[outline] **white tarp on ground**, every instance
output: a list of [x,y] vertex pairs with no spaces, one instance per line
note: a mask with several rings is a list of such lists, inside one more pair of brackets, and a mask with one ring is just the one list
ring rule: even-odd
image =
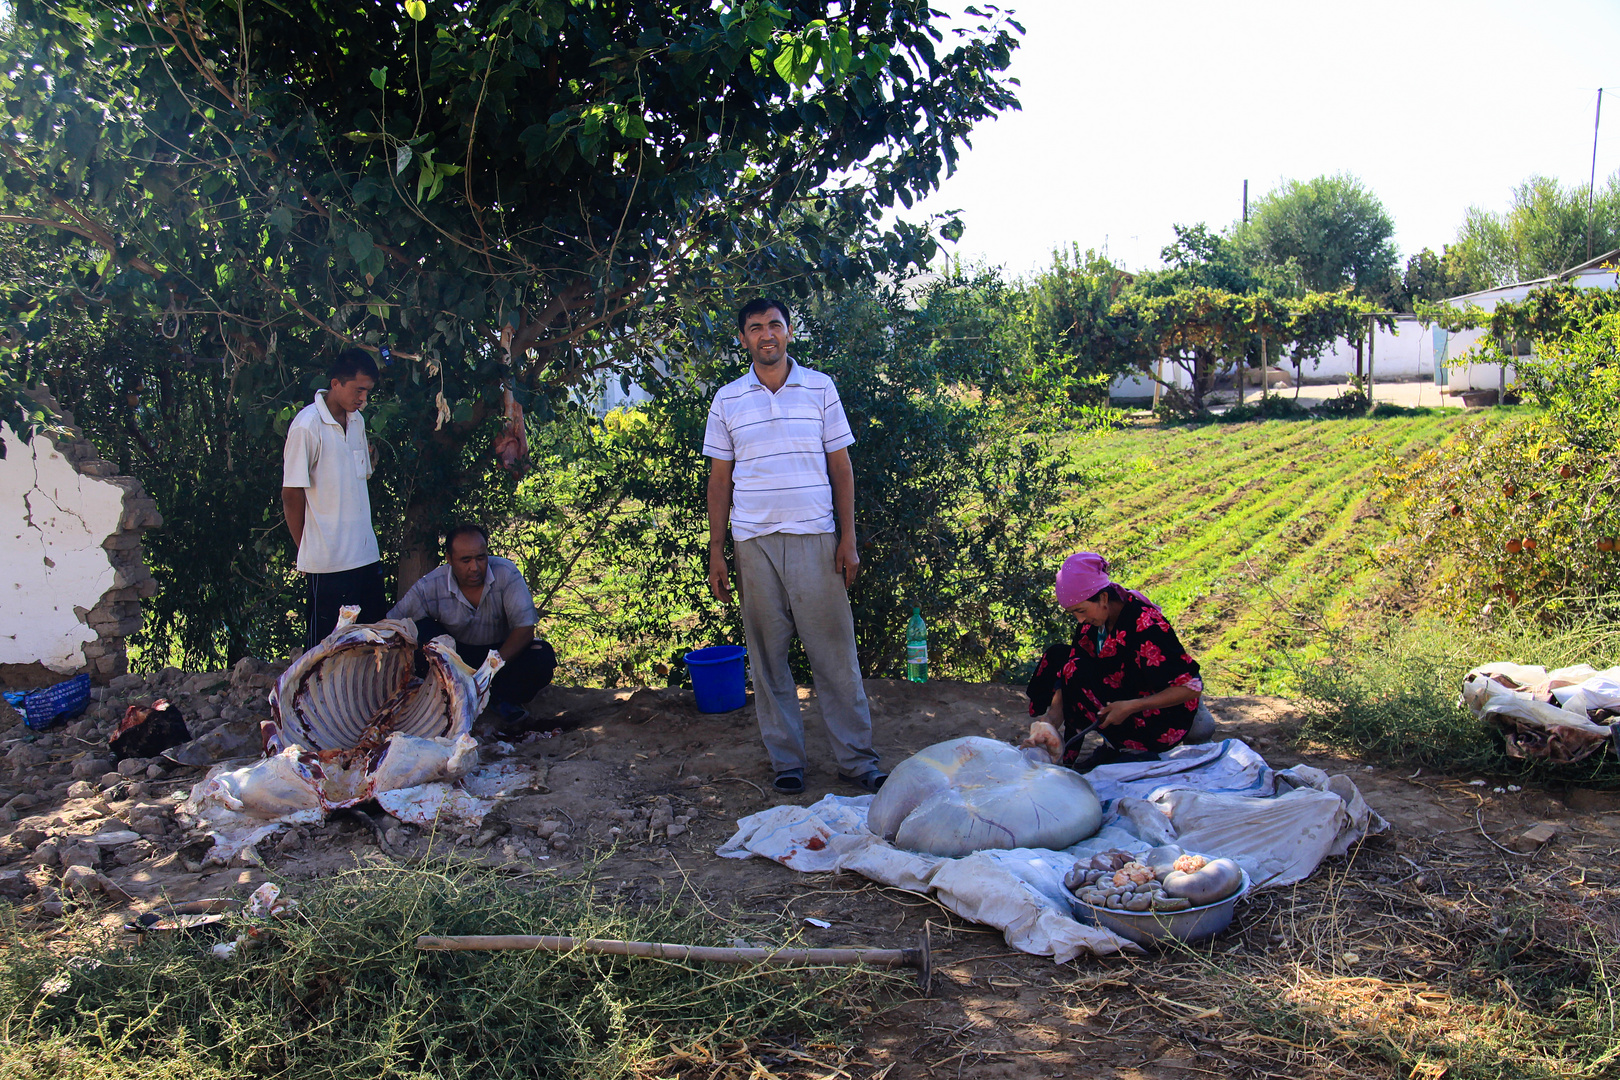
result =
[[1036,849],[991,850],[953,859],[898,850],[866,829],[866,810],[873,796],[827,796],[808,807],[782,805],[745,818],[717,854],[731,858],[767,857],[800,872],[849,871],[893,887],[929,894],[962,917],[1001,929],[1011,947],[1064,962],[1082,953],[1102,954],[1138,948],[1108,930],[1076,922],[1062,879],[1076,862],[1112,848],[1140,852],[1167,841],[1212,857],[1230,857],[1247,871],[1256,888],[1285,886],[1309,876],[1326,856],[1344,854],[1357,840],[1388,827],[1366,804],[1352,781],[1304,765],[1278,772],[1239,739],[1216,743],[1180,747],[1149,763],[1106,765],[1087,774],[1107,812],[1100,833],[1063,851]]

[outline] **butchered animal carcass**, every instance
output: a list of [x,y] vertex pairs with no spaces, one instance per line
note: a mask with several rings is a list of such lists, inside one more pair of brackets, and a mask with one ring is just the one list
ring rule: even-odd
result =
[[243,768],[215,768],[181,809],[214,831],[217,845],[226,845],[226,836],[264,832],[243,827],[257,822],[308,823],[330,812],[421,785],[459,780],[478,764],[478,744],[469,731],[488,700],[490,683],[503,662],[496,651],[475,671],[460,659],[449,636],[436,637],[422,648],[429,667],[425,679],[414,675],[417,640],[415,624],[408,620],[355,624],[358,608],[344,607],[334,632],[288,667],[269,696],[272,718],[261,725],[265,759]]
[[1064,849],[1098,832],[1102,817],[1101,805],[1087,780],[1068,768],[1038,762],[1009,744],[981,737],[965,737],[934,744],[897,765],[871,803],[866,820],[871,831],[904,849],[948,857],[961,857],[985,849],[1035,848]]

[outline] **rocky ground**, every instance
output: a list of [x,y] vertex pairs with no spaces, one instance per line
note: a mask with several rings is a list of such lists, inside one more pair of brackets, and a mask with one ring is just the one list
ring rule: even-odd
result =
[[[247,659],[230,671],[124,676],[99,689],[86,715],[43,734],[17,724],[5,732],[0,795],[0,895],[28,919],[49,921],[79,894],[112,924],[167,902],[245,894],[267,878],[290,886],[362,863],[448,854],[545,883],[589,873],[596,887],[632,899],[686,897],[722,912],[748,941],[903,947],[931,922],[942,971],[935,998],[905,1000],[870,1018],[842,1068],[864,1077],[1061,1075],[1083,1044],[1093,1076],[1175,1076],[1201,1058],[1220,1075],[1262,1075],[1281,1062],[1264,1040],[1208,1058],[1220,1011],[1181,1008],[1198,990],[1177,990],[1173,1003],[1126,1023],[1104,1006],[1138,1000],[1114,975],[1143,970],[1129,957],[1062,965],[1009,952],[997,934],[964,922],[925,899],[844,875],[800,875],[765,860],[722,860],[712,854],[742,816],[788,800],[776,794],[749,708],[722,715],[700,714],[687,690],[549,688],[531,705],[532,729],[501,732],[481,726],[484,760],[509,762],[532,771],[528,792],[506,802],[479,828],[415,829],[371,808],[282,834],[227,865],[208,865],[208,841],[182,828],[174,810],[211,763],[253,757],[277,666]],[[1320,911],[1374,926],[1396,896],[1453,940],[1492,930],[1492,900],[1473,893],[1479,882],[1555,890],[1591,912],[1617,911],[1611,871],[1620,842],[1620,796],[1587,791],[1510,790],[1498,781],[1408,774],[1296,743],[1297,714],[1280,699],[1228,698],[1211,701],[1223,735],[1241,735],[1279,768],[1302,761],[1352,776],[1393,829],[1347,862],[1333,861],[1319,875],[1335,890]],[[868,682],[880,754],[889,766],[932,742],[972,733],[1016,741],[1028,726],[1020,692],[1004,685]],[[185,717],[194,740],[161,758],[113,760],[107,743],[125,708],[166,697]],[[1222,951],[1304,949],[1312,918],[1294,896],[1264,895],[1243,906]],[[801,690],[813,762],[802,804],[831,791],[858,794],[831,770],[812,692]],[[1383,953],[1370,941],[1344,953],[1391,964],[1413,986],[1437,976],[1395,942]],[[1343,1075],[1330,1056],[1292,1051],[1293,1075]],[[1438,936],[1430,950],[1437,958],[1449,945]],[[537,932],[513,925],[489,932]]]

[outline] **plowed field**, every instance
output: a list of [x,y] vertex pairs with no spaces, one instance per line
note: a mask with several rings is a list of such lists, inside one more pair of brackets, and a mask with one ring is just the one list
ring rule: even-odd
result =
[[1381,460],[1423,450],[1452,438],[1464,424],[1490,422],[1490,418],[1449,412],[1376,419],[1261,422],[1193,427],[1141,426],[1076,443],[1075,454],[1104,468],[1105,484],[1076,496],[1092,503],[1094,529],[1075,546],[1093,548],[1115,561],[1115,579],[1141,589],[1161,605],[1204,668],[1212,690],[1221,693],[1286,691],[1293,664],[1330,651],[1333,631],[1355,632],[1374,623],[1373,615],[1422,603],[1379,572],[1371,553],[1391,538],[1375,496],[1377,468]]

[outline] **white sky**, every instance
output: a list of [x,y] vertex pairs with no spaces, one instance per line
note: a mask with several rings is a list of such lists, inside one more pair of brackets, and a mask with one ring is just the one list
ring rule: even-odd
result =
[[[954,253],[968,263],[984,261],[1022,276],[1048,264],[1054,246],[1103,247],[1129,269],[1155,268],[1177,222],[1225,227],[1241,215],[1242,183],[1249,179],[1251,202],[1283,181],[1349,170],[1371,188],[1392,215],[1402,256],[1453,241],[1468,205],[1505,210],[1513,187],[1535,172],[1585,186],[1591,164],[1596,89],[1607,86],[1597,160],[1599,181],[1620,168],[1620,3],[1615,0],[1364,0],[1355,4],[1262,0],[1159,0],[1105,4],[1087,0],[1003,0],[1027,31],[1011,65],[1023,108],[979,126],[955,176],[913,212],[961,209],[967,229]],[[964,0],[939,5],[958,12]]]

